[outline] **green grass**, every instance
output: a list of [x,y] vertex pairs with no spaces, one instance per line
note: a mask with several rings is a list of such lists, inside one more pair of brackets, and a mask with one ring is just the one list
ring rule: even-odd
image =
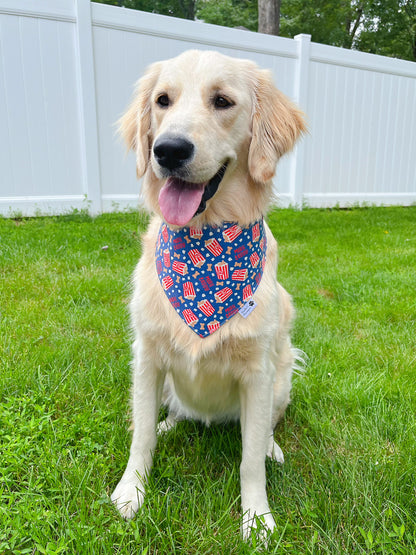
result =
[[[126,305],[130,294],[129,280],[140,251],[139,232],[147,221],[142,215],[122,213],[91,218],[83,213],[63,217],[8,220],[0,219],[0,553],[131,554],[241,554],[257,553],[261,548],[244,545],[239,536],[239,487],[240,437],[238,425],[204,427],[187,421],[159,441],[145,505],[133,522],[120,520],[107,498],[122,474],[129,448],[128,415],[130,343]],[[319,211],[276,210],[268,220],[280,244],[279,280],[292,294],[298,311],[293,342],[309,356],[308,371],[294,379],[293,401],[275,434],[287,460],[282,467],[267,461],[269,501],[278,526],[268,553],[416,553],[416,207]]]

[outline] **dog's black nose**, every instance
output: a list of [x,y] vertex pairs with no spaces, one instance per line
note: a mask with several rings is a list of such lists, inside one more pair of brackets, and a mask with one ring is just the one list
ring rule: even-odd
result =
[[161,136],[155,143],[153,147],[154,156],[159,164],[166,169],[173,170],[181,167],[192,158],[194,151],[194,145],[186,139],[181,137],[166,137]]

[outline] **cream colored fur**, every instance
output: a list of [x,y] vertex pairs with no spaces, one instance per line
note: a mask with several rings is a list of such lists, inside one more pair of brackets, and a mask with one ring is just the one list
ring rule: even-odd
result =
[[[153,218],[143,239],[143,253],[134,273],[134,290],[130,308],[135,339],[133,345],[133,436],[129,460],[125,471],[111,498],[123,516],[131,519],[142,504],[148,474],[151,470],[159,410],[162,400],[170,409],[168,418],[158,426],[159,432],[168,431],[182,418],[195,418],[208,422],[239,418],[241,423],[243,451],[240,471],[244,537],[248,537],[256,522],[255,515],[263,515],[265,529],[271,530],[275,527],[266,496],[265,456],[283,463],[283,454],[273,438],[274,427],[289,403],[294,356],[289,334],[293,311],[290,296],[276,281],[277,263],[277,243],[266,225],[267,251],[264,275],[255,294],[256,310],[246,319],[237,314],[210,337],[200,338],[176,314],[160,286],[155,266],[155,244],[161,221],[158,195],[166,177],[152,151],[153,143],[164,134],[184,136],[195,145],[195,155],[187,166],[188,181],[199,183],[208,181],[227,160],[227,170],[216,194],[208,203],[205,211],[191,220],[192,225],[221,224],[224,220],[246,225],[258,219],[265,213],[272,194],[271,182],[278,159],[292,147],[304,128],[303,116],[292,103],[274,87],[270,74],[249,61],[230,58],[215,52],[189,51],[174,59],[153,64],[139,82],[132,104],[120,121],[120,128],[129,148],[136,151],[138,178],[144,175],[143,194]],[[213,101],[219,95],[233,102],[232,109],[217,109]],[[170,106],[163,108],[156,102],[161,95],[168,95]]]

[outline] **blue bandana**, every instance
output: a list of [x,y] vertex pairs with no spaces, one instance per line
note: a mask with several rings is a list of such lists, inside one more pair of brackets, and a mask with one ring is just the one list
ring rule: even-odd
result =
[[209,336],[239,311],[245,318],[250,312],[250,306],[256,306],[252,298],[262,278],[265,263],[266,241],[263,219],[244,228],[232,222],[225,223],[220,227],[206,226],[202,228],[187,227],[172,231],[166,224],[162,224],[159,231],[156,248],[156,266],[159,279],[164,291],[175,310],[191,329],[201,337]]

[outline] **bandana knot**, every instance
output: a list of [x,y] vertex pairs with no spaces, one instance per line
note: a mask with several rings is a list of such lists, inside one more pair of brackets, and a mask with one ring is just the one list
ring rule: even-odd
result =
[[254,304],[251,300],[262,278],[266,257],[266,239],[263,219],[244,228],[233,222],[226,222],[222,226],[186,227],[173,230],[163,223],[160,228],[156,246],[156,268],[160,282],[165,293],[177,313],[191,329],[201,337],[209,336],[249,303]]

